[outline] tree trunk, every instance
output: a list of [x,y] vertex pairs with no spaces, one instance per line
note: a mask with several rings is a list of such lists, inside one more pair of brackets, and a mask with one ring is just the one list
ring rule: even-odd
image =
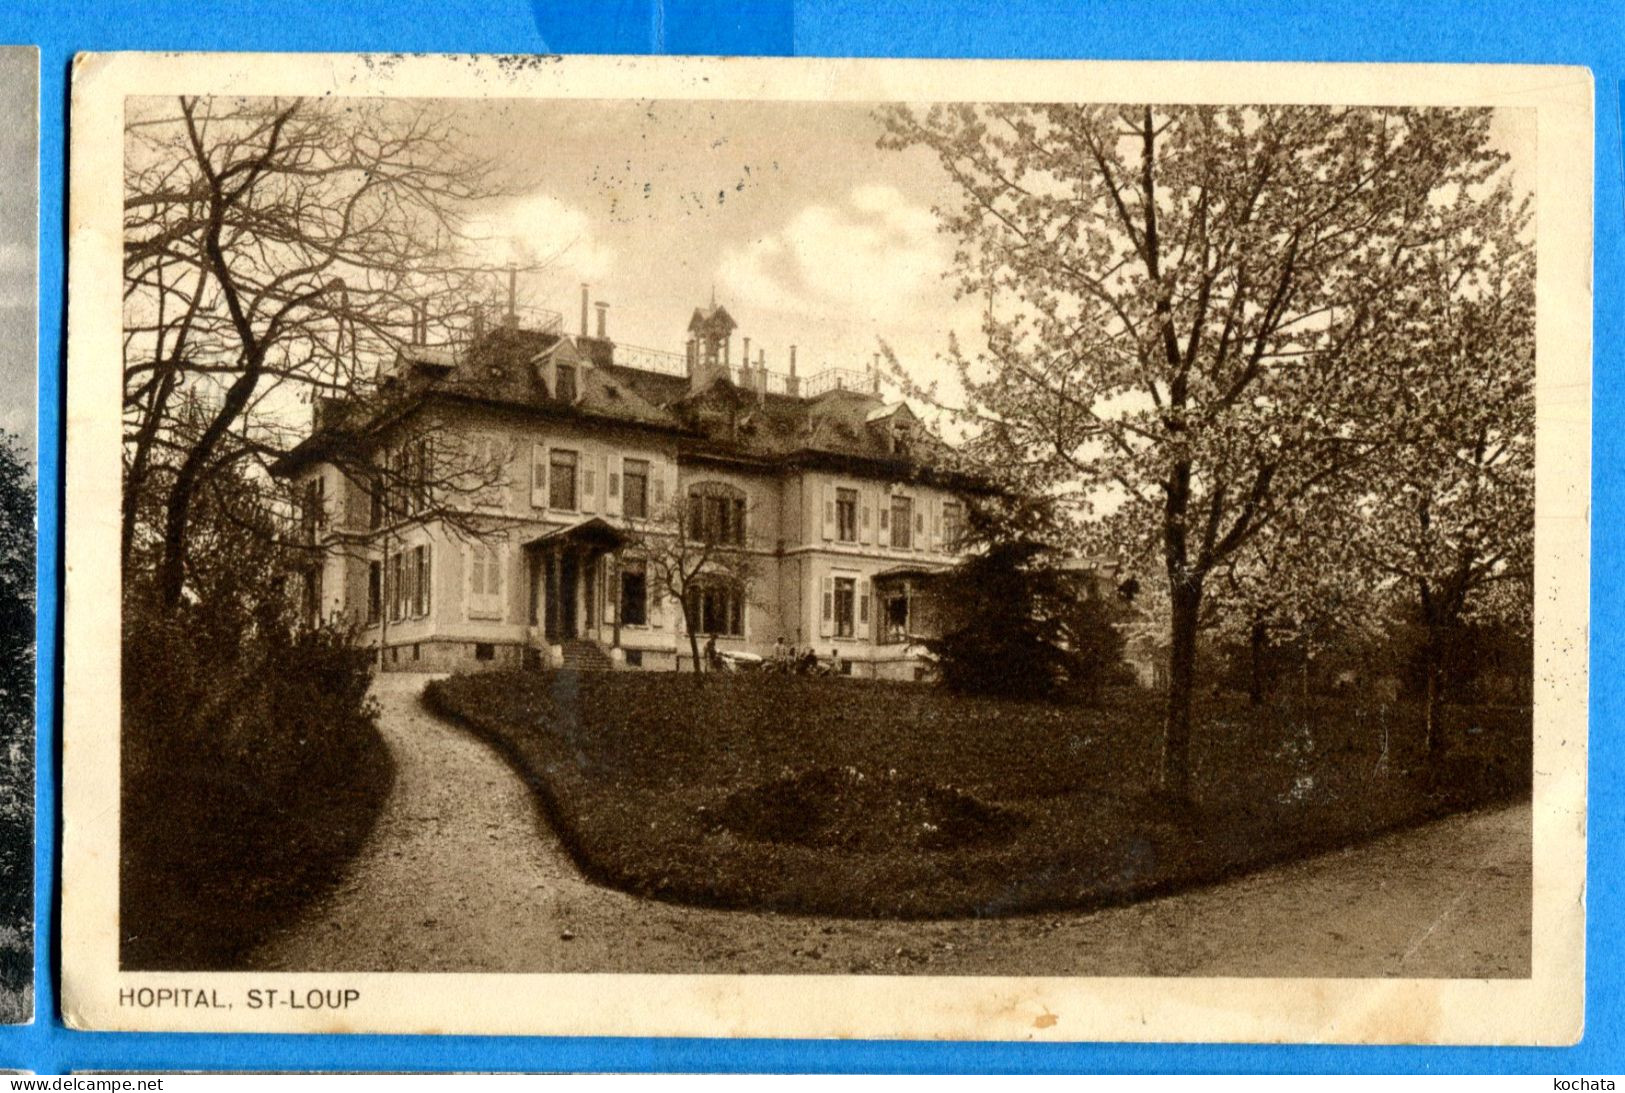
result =
[[1443,750],[1442,729],[1443,695],[1443,639],[1438,626],[1430,623],[1424,647],[1425,699],[1424,722],[1426,753],[1431,761]]
[[1189,800],[1190,793],[1191,710],[1196,662],[1196,642],[1202,591],[1201,580],[1187,577],[1173,585],[1171,619],[1171,642],[1167,701],[1160,775],[1160,789],[1166,794],[1179,800]]
[[690,646],[693,663],[693,670],[697,678],[696,683],[702,671],[699,645],[693,621],[690,617],[687,596],[677,596],[677,600],[679,604]]
[[1249,705],[1256,707],[1263,704],[1265,693],[1265,678],[1264,659],[1267,643],[1267,630],[1263,620],[1255,620],[1251,627],[1249,637],[1250,666],[1249,687]]

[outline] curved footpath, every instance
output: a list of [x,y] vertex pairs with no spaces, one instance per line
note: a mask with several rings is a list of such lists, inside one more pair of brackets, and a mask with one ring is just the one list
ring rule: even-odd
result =
[[1457,816],[1360,846],[1172,897],[1086,914],[1047,914],[1020,918],[899,923],[717,911],[664,904],[593,885],[581,877],[513,771],[488,747],[424,709],[417,698],[427,677],[403,673],[384,676],[374,689],[383,709],[380,726],[398,766],[395,787],[375,830],[336,892],[253,955],[248,966],[263,970],[388,971],[787,973],[792,972],[1060,975],[1346,976],[1473,977],[1528,975],[1530,947],[1531,819],[1529,804]]

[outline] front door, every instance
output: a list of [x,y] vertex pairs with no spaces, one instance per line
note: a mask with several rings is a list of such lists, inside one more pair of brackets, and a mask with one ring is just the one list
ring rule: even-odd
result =
[[579,568],[575,553],[569,550],[556,548],[542,556],[541,565],[544,598],[542,615],[546,641],[554,644],[577,637],[577,591]]

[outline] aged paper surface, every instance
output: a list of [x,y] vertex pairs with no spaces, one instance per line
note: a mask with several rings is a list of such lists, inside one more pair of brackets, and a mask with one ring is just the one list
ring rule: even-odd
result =
[[[83,56],[75,63],[72,126],[64,736],[63,1013],[75,1028],[146,1030],[610,1035],[1515,1044],[1572,1044],[1583,1032],[1586,763],[1592,126],[1590,74],[1580,68],[624,58],[502,58],[130,54]],[[297,95],[348,100],[732,102],[860,104],[1001,103],[1306,104],[1494,107],[1515,118],[1522,176],[1533,195],[1538,256],[1534,612],[1533,904],[1526,963],[1472,978],[1324,971],[1302,953],[1269,954],[1271,938],[1252,938],[1252,963],[1192,962],[1199,974],[1120,975],[1115,970],[1144,964],[1102,958],[1100,975],[1045,975],[1041,948],[1012,974],[850,974],[842,965],[797,965],[742,956],[736,974],[645,973],[575,955],[557,972],[513,954],[480,970],[342,971],[345,935],[328,939],[332,963],[263,959],[254,971],[167,970],[161,955],[132,970],[120,951],[120,528],[123,433],[120,390],[126,139],[134,104],[178,95],[228,103]],[[1410,946],[1474,907],[1475,882],[1470,879]],[[876,936],[905,938],[909,924],[873,923]],[[1168,927],[1202,934],[1200,912]],[[400,932],[434,927],[404,912]],[[867,924],[821,927],[862,934]],[[682,261],[655,248],[654,261]]]

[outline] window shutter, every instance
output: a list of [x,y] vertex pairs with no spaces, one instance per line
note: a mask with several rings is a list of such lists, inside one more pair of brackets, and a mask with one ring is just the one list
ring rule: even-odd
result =
[[888,532],[890,520],[890,499],[888,495],[882,494],[880,498],[878,527],[880,532]]
[[646,590],[649,623],[653,627],[663,627],[665,622],[665,614],[664,610],[665,598],[660,587],[655,583],[655,576],[652,566],[647,569]]
[[873,504],[873,494],[871,490],[863,489],[859,491],[860,517],[860,541],[865,544],[872,544],[874,537],[874,531],[872,510]]
[[548,446],[543,443],[533,443],[530,447],[530,504],[537,508],[548,508]]
[[622,496],[624,492],[621,488],[622,458],[619,453],[610,453],[607,458],[606,498],[604,508],[605,513],[611,515],[620,515],[622,511]]
[[866,578],[860,580],[858,584],[858,595],[856,636],[867,641],[869,636],[870,618],[870,581]]
[[584,453],[581,458],[582,465],[579,473],[581,489],[579,501],[580,511],[585,514],[591,514],[597,511],[596,489],[597,485],[596,461],[590,454]]
[[666,484],[667,468],[663,461],[656,460],[651,463],[650,475],[651,505],[650,516],[658,520],[664,517],[664,509],[666,502]]
[[930,514],[930,547],[933,552],[939,551],[941,547],[941,500],[933,495],[927,501]]
[[500,599],[503,588],[502,556],[501,547],[492,544],[489,548],[489,565],[487,581],[489,594],[497,601],[495,606],[500,608]]
[[414,614],[421,617],[427,614],[428,580],[427,545],[420,545],[414,549],[414,595],[413,602]]
[[925,514],[923,505],[916,507],[914,516],[915,526],[912,545],[914,550],[919,551],[925,549]]
[[603,602],[603,622],[607,625],[613,625],[617,620],[620,596],[617,565],[613,556],[606,556],[602,561]]
[[422,601],[423,605],[422,613],[428,615],[433,609],[433,546],[425,544],[424,549],[424,571]]
[[835,511],[834,488],[832,484],[826,481],[822,485],[822,537],[826,540],[834,539],[835,529]]
[[819,631],[820,636],[827,637],[832,633],[834,606],[833,602],[834,592],[834,577],[825,575],[822,579],[822,606]]

